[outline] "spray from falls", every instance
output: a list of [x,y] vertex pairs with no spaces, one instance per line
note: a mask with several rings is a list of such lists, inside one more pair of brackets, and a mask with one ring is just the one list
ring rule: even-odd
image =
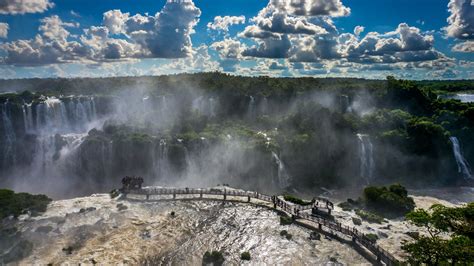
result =
[[366,180],[366,183],[369,184],[373,178],[374,168],[375,170],[375,164],[373,156],[373,145],[370,139],[370,135],[361,134],[357,134],[359,142],[359,149],[360,171],[360,177]]
[[2,111],[2,120],[4,137],[3,144],[3,159],[2,166],[5,167],[10,164],[14,164],[16,160],[16,150],[15,146],[16,142],[16,135],[13,126],[10,114],[9,106],[9,102],[7,100],[2,106],[1,113]]
[[458,167],[458,172],[462,174],[463,175],[465,179],[474,179],[469,165],[467,161],[464,157],[462,153],[460,144],[458,138],[453,136],[454,137],[450,137],[450,139],[451,143],[452,143],[454,156]]

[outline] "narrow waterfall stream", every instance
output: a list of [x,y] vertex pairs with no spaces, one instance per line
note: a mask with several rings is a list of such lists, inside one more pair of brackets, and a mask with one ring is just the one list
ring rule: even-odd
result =
[[359,149],[360,171],[360,177],[365,180],[368,185],[373,180],[373,176],[375,167],[375,163],[373,155],[373,145],[370,139],[370,135],[361,134],[357,134],[359,142]]
[[451,142],[453,147],[453,152],[458,168],[458,172],[462,174],[463,175],[465,179],[474,179],[469,165],[467,161],[463,156],[460,143],[457,137],[452,136],[450,139]]

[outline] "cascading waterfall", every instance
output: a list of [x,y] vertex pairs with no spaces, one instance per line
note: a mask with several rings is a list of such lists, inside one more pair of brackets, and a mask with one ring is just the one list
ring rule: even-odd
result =
[[369,184],[373,178],[374,168],[375,170],[375,164],[373,156],[373,145],[370,139],[370,135],[361,134],[357,134],[359,142],[359,148],[360,170],[360,177],[366,179],[366,183]]
[[450,137],[451,144],[452,142],[454,156],[458,167],[458,172],[462,174],[463,175],[465,179],[474,179],[469,165],[467,161],[464,157],[461,150],[461,146],[457,137],[451,136],[453,137]]
[[10,164],[14,164],[16,160],[16,147],[15,149],[16,136],[10,116],[9,109],[8,107],[10,102],[6,101],[2,106],[2,120],[4,133],[3,150],[3,159],[2,166],[5,167]]
[[[22,103],[21,109],[25,133],[36,135],[36,141],[34,151],[31,155],[31,161],[28,172],[33,175],[40,176],[51,176],[56,175],[61,176],[58,171],[62,166],[66,171],[65,164],[67,158],[73,155],[85,138],[89,129],[89,124],[93,122],[97,117],[95,105],[93,98],[70,99],[65,102],[61,99],[54,97],[47,97],[41,96],[41,103]],[[9,112],[9,103],[7,102],[2,105],[1,112],[3,129],[4,127],[3,145],[2,149],[3,155],[2,169],[13,169],[15,166],[15,161],[16,137]],[[70,162],[74,164],[78,162]]]
[[32,108],[32,104],[23,103],[22,108],[23,115],[23,119],[25,131],[27,133],[32,133],[34,129],[33,115]]
[[278,155],[274,152],[272,152],[272,156],[276,163],[278,167],[278,180],[277,184],[280,189],[284,189],[288,187],[290,183],[290,179],[291,179],[288,173],[284,164]]

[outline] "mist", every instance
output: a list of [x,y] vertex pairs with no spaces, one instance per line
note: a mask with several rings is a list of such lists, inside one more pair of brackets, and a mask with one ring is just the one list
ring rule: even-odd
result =
[[[353,86],[336,89],[310,89],[287,95],[257,89],[244,91],[225,89],[217,90],[204,86],[193,78],[179,77],[158,83],[142,78],[122,84],[110,80],[110,85],[101,80],[100,87],[109,88],[106,92],[99,89],[93,94],[89,88],[86,95],[79,95],[69,92],[38,91],[34,93],[2,94],[2,121],[0,129],[2,141],[0,184],[18,191],[44,193],[56,198],[64,198],[106,191],[119,187],[121,178],[127,175],[144,176],[146,185],[192,187],[206,187],[223,184],[270,193],[290,192],[294,193],[319,191],[323,188],[354,187],[420,178],[424,182],[440,183],[457,179],[444,174],[451,171],[455,173],[457,164],[451,150],[439,158],[431,159],[425,156],[411,153],[386,141],[376,132],[377,126],[369,119],[377,119],[384,107],[374,90]],[[425,172],[425,166],[433,164],[434,159],[438,168]]]

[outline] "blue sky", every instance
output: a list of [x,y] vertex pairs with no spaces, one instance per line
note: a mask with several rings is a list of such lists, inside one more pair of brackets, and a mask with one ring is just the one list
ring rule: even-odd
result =
[[0,75],[5,78],[146,75],[156,75],[183,72],[220,71],[244,75],[295,76],[342,76],[372,78],[382,78],[388,75],[413,79],[474,78],[474,6],[471,0],[230,0],[186,0],[179,3],[169,3],[163,0],[0,0]]

